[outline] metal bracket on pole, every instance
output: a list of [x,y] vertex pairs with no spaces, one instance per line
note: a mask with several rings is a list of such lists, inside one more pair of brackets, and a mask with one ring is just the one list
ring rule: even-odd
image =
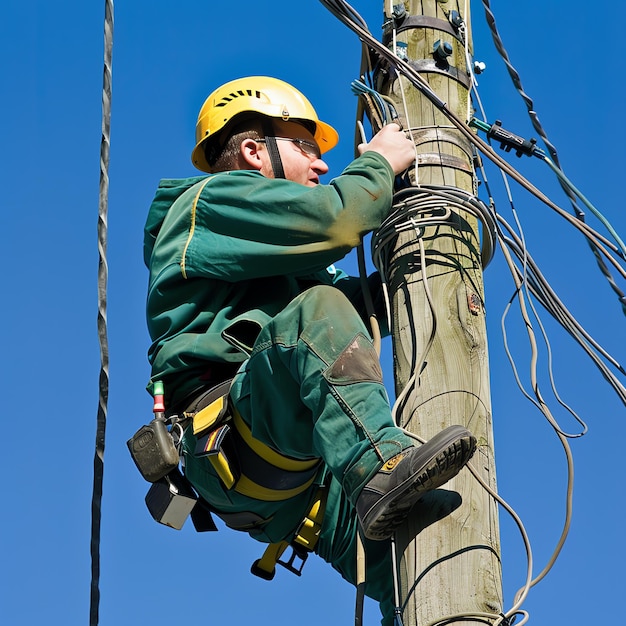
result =
[[417,155],[417,166],[438,166],[455,169],[465,172],[471,175],[475,174],[473,168],[467,165],[466,160],[460,157],[441,153],[421,153]]
[[450,65],[444,66],[433,59],[422,59],[418,60],[408,60],[409,64],[419,72],[422,73],[438,73],[452,78],[463,85],[467,89],[469,90],[471,86],[471,81],[470,76],[466,70],[461,70]]
[[[410,29],[421,28],[429,28],[444,32],[456,38],[460,43],[465,44],[459,32],[449,21],[429,16],[419,15],[411,15],[400,21],[395,23],[395,30],[397,34]],[[391,35],[386,32],[383,36],[383,42],[386,46],[391,40]]]

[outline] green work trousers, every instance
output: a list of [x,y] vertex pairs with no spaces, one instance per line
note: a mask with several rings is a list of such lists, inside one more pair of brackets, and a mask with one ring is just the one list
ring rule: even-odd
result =
[[[284,455],[298,459],[321,458],[324,462],[318,483],[302,494],[280,502],[264,502],[224,489],[206,460],[193,457],[193,436],[185,439],[186,475],[218,513],[249,513],[249,523],[242,528],[261,541],[272,542],[292,539],[321,482],[328,484],[328,497],[323,525],[316,552],[335,567],[349,582],[355,583],[357,520],[354,505],[361,490],[386,460],[414,444],[413,440],[394,424],[377,356],[362,320],[348,299],[333,286],[316,286],[302,293],[261,330],[254,344],[253,351],[233,381],[231,399],[255,438]],[[385,626],[393,622],[392,589],[389,543],[366,541],[367,569],[366,594],[381,602]]]

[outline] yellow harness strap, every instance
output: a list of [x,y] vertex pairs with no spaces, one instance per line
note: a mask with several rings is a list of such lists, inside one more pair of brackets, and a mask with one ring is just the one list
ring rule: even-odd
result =
[[[296,459],[280,454],[254,437],[250,429],[237,410],[228,403],[227,390],[225,394],[217,398],[193,415],[193,434],[199,436],[196,448],[196,455],[207,457],[220,477],[227,489],[232,489],[243,495],[264,501],[282,501],[301,494],[314,484],[321,462],[320,458],[304,459]],[[229,445],[233,446],[236,453],[230,455],[227,451]]]
[[284,456],[278,453],[271,448],[260,441],[254,438],[250,429],[237,410],[233,406],[232,411],[233,424],[247,445],[262,458],[272,465],[286,471],[293,472],[300,472],[309,470],[315,467],[319,464],[319,459],[299,460]]
[[227,400],[227,396],[220,396],[213,402],[196,413],[193,417],[193,433],[196,435],[211,428],[224,415],[226,408]]
[[[235,491],[247,496],[265,501],[282,501],[303,493],[313,484],[317,476],[320,459],[299,460],[282,455],[253,437],[251,430],[233,406],[232,413],[232,424],[243,445],[238,446],[242,471],[234,487]],[[255,455],[268,465],[263,465],[253,462]],[[289,487],[285,480],[285,472],[289,477]],[[244,454],[246,447],[253,453]]]
[[284,541],[276,543],[269,544],[261,558],[255,561],[251,568],[251,573],[266,580],[273,580],[275,573],[275,565],[279,562],[282,555],[289,546],[289,542]]
[[309,511],[302,522],[295,536],[294,541],[310,551],[313,551],[318,541],[321,530],[326,505],[327,495],[327,489],[324,487],[320,487],[317,492],[312,505]]

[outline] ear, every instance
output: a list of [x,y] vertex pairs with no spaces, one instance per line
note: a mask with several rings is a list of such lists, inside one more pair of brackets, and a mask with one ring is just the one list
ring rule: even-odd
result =
[[248,169],[260,170],[264,164],[259,152],[259,146],[255,140],[249,138],[242,141],[240,147],[240,156],[245,164],[245,168]]

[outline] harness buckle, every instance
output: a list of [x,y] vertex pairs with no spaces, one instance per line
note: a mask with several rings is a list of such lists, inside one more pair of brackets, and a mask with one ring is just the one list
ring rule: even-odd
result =
[[[309,553],[313,551],[318,541],[326,506],[327,488],[322,485],[318,490],[312,504],[297,530],[291,543],[284,541],[272,544],[267,547],[262,557],[254,562],[251,568],[251,573],[265,580],[270,580],[274,578],[276,564],[280,564],[289,571],[300,577]],[[292,550],[289,560],[281,560],[281,556],[289,546]]]
[[[306,548],[302,547],[294,543],[290,545],[292,550],[290,558],[286,561],[284,561],[279,558],[276,562],[297,576],[301,576],[303,568],[308,558],[309,552]],[[297,559],[299,559],[299,566],[295,565]]]
[[[268,581],[273,580],[276,572],[276,564],[279,564],[297,576],[301,576],[304,565],[308,557],[309,551],[308,549],[295,543],[289,544],[286,540],[268,545],[262,557],[256,560],[251,567],[251,573],[256,576]],[[281,555],[290,547],[292,551],[288,560],[281,560]],[[300,561],[296,566],[296,560]]]

